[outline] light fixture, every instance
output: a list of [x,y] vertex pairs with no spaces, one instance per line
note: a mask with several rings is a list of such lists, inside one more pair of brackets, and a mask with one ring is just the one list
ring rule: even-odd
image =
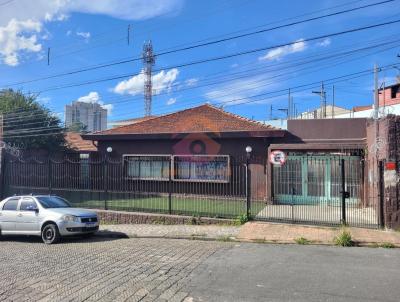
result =
[[107,147],[106,151],[109,153],[111,153],[113,151],[112,147],[108,146],[110,147]]
[[245,150],[246,150],[247,153],[251,153],[252,151],[252,147],[251,146],[247,146]]

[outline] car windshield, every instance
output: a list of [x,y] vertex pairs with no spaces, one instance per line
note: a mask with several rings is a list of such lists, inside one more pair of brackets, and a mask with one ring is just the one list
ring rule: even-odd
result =
[[67,208],[72,206],[65,200],[61,198],[53,196],[39,196],[41,197],[37,197],[37,199],[41,205],[45,208]]

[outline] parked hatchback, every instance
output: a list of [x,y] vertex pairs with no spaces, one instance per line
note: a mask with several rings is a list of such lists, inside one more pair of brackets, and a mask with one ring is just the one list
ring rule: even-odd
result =
[[92,235],[98,230],[99,224],[97,214],[93,211],[84,209],[74,208],[64,199],[57,196],[41,195],[28,195],[24,196],[16,196],[10,197],[0,202],[0,236],[5,235],[30,235],[41,236],[44,243],[49,244],[57,243],[61,237],[66,236],[85,234]]

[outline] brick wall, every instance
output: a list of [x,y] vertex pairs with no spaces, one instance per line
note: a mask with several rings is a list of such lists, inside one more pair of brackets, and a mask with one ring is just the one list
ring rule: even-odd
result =
[[400,176],[400,116],[391,115],[387,117],[387,154],[386,161],[393,161],[397,163],[396,167],[396,171],[385,171],[385,218],[386,226],[395,229],[400,229],[400,182],[399,184]]

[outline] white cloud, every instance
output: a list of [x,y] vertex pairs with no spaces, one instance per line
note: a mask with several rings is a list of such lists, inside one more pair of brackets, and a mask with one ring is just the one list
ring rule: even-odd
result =
[[70,36],[72,33],[71,29],[70,31],[69,29],[66,33],[67,36]]
[[[170,91],[171,88],[177,77],[179,73],[178,69],[174,68],[166,72],[163,70],[156,74],[152,76],[153,90],[153,94],[159,94],[165,91]],[[130,79],[119,82],[113,89],[112,91],[118,94],[127,94],[134,95],[143,94],[144,86],[144,81],[145,77],[143,72],[138,75],[131,77]]]
[[100,104],[102,108],[107,109],[109,115],[110,113],[110,116],[113,108],[113,105],[111,104],[103,104],[105,103],[101,101],[101,98],[98,92],[90,92],[88,95],[80,97],[76,101],[80,102],[89,103],[96,103]]
[[89,32],[76,32],[76,35],[82,37],[86,40],[87,40],[91,37],[91,33]]
[[35,100],[38,102],[42,104],[48,104],[50,102],[51,98],[49,97],[39,97]]
[[172,105],[176,103],[177,99],[175,98],[170,98],[167,102],[166,104],[168,105]]
[[195,78],[191,78],[186,80],[185,79],[185,83],[187,87],[191,87],[196,86],[199,80],[200,79]]
[[275,60],[279,60],[285,56],[289,55],[290,54],[304,51],[307,47],[307,43],[302,39],[299,39],[293,44],[275,48],[267,52],[267,54],[261,57],[259,57],[259,60],[271,60],[269,61]]
[[7,5],[7,9],[0,9],[0,63],[4,63],[11,66],[15,66],[19,64],[21,52],[39,52],[42,47],[37,34],[41,32],[43,28],[43,24],[47,22],[58,22],[66,20],[69,14],[74,13],[100,14],[115,18],[130,20],[143,20],[153,18],[162,15],[178,12],[183,5],[184,0],[132,0],[128,1],[124,0],[98,0],[94,1],[80,0],[18,0]]
[[6,64],[11,66],[15,66],[19,64],[19,51],[30,52],[39,52],[42,48],[41,44],[37,43],[37,37],[36,33],[39,33],[42,29],[41,23],[32,20],[22,21],[18,21],[15,19],[11,19],[8,24],[4,27],[0,27],[0,59]]
[[326,47],[330,45],[331,43],[331,39],[327,38],[326,38],[320,42],[317,43],[317,46],[324,47]]
[[216,89],[210,91],[205,94],[205,98],[215,103],[221,103],[230,105],[235,104],[245,103],[251,99],[250,97],[261,93],[267,90],[278,86],[278,84],[270,79],[270,75],[268,74],[259,76],[255,76],[230,82],[226,84],[220,86]]

